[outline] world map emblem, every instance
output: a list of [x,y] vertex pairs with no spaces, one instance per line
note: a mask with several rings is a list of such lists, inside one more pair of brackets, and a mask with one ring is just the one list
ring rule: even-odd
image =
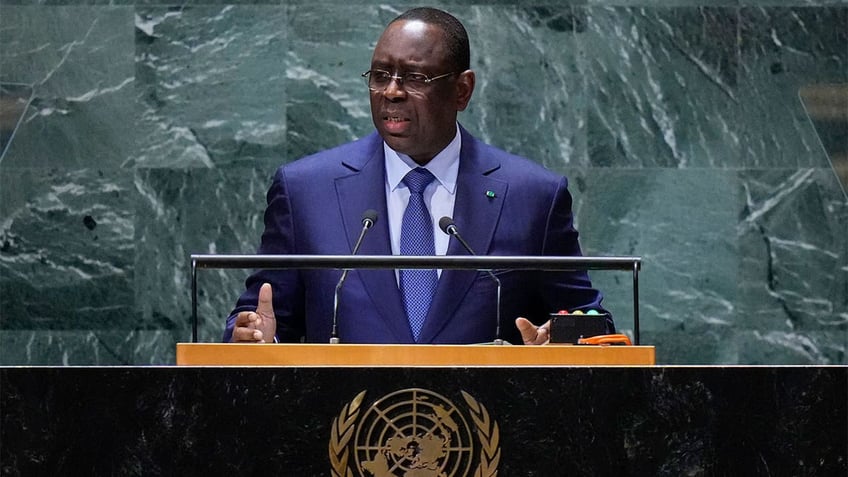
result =
[[333,477],[413,477],[496,476],[500,457],[498,426],[481,403],[468,393],[460,391],[464,406],[458,407],[447,397],[426,389],[410,388],[393,392],[374,401],[367,409],[362,407],[367,391],[361,392],[344,406],[339,416],[333,420],[329,445],[329,456]]

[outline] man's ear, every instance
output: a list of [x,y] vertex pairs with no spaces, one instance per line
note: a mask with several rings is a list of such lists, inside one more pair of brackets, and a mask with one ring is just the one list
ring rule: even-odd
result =
[[464,111],[469,103],[473,93],[475,85],[475,75],[474,71],[470,69],[459,73],[456,85],[456,105],[457,111]]

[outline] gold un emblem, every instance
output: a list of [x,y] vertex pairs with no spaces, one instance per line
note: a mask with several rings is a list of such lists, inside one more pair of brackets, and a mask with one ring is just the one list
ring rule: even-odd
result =
[[496,476],[500,457],[498,424],[489,415],[485,407],[469,394],[461,391],[472,427],[465,415],[446,397],[425,389],[411,388],[393,392],[377,400],[364,412],[361,406],[367,391],[362,391],[350,402],[344,406],[339,416],[333,420],[329,445],[329,454],[333,477],[463,477],[467,476],[484,477]]

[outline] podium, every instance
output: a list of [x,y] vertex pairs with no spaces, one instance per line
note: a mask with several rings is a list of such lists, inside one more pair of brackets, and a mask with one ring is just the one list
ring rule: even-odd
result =
[[[551,354],[563,361],[584,349],[576,347],[466,346],[454,348],[468,359],[446,366],[387,366],[388,358],[379,367],[304,365],[307,359],[326,362],[336,353],[364,361],[353,345],[219,345],[179,345],[181,366],[100,367],[0,367],[0,461],[15,475],[96,475],[199,475],[372,476],[380,463],[419,469],[425,456],[447,476],[486,475],[516,476],[605,475],[765,475],[767,469],[779,469],[778,475],[845,475],[848,470],[848,366],[577,366],[504,364],[511,353]],[[422,436],[419,449],[431,451],[436,437],[451,437],[416,462],[398,451],[416,448],[398,444]],[[381,351],[444,354],[453,347],[420,345],[379,347]],[[231,361],[240,353],[266,365],[276,358],[277,366],[206,366],[197,364]],[[501,353],[494,365],[462,367],[459,363],[481,362],[476,353]],[[606,349],[584,348],[591,353],[640,351],[635,347]],[[286,352],[297,356],[297,366],[283,363]]]
[[219,344],[177,343],[176,365],[205,366],[253,366],[408,367],[466,367],[601,366],[605,365],[624,366],[642,366],[655,364],[655,348],[651,346],[602,346],[568,345],[525,346],[499,345],[394,345],[322,344]]

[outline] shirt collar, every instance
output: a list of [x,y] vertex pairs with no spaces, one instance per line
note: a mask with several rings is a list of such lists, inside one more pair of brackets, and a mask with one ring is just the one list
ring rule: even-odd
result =
[[[428,163],[424,167],[432,173],[436,179],[452,196],[455,192],[458,174],[459,160],[461,145],[461,134],[457,124],[456,134],[453,140]],[[413,169],[420,166],[407,155],[395,151],[384,142],[385,164],[387,183],[391,192],[399,187],[406,174]]]

